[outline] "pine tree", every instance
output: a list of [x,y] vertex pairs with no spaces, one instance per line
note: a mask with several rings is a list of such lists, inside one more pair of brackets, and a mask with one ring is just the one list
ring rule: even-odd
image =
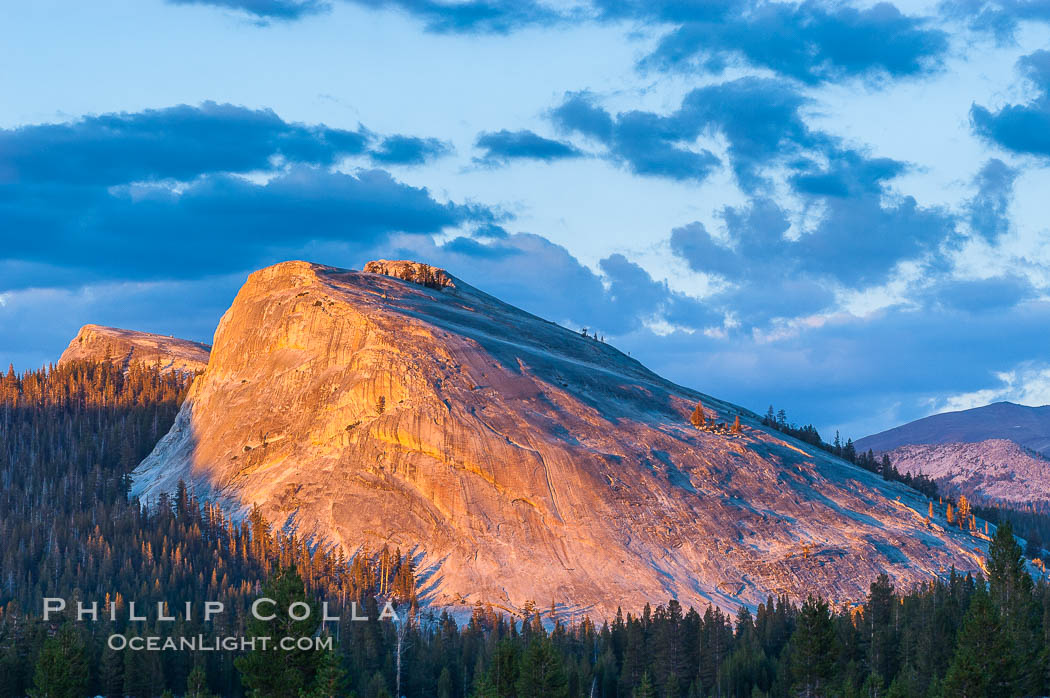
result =
[[971,515],[971,507],[965,495],[960,495],[958,503],[957,517],[959,522],[960,528],[964,528],[969,524]]
[[163,666],[160,661],[159,652],[143,651],[125,651],[124,680],[123,694],[135,698],[154,698],[163,690],[164,682]]
[[1014,649],[1007,635],[1002,630],[999,617],[982,585],[978,585],[959,634],[958,646],[945,678],[942,696],[993,697],[1013,695],[1016,667],[1014,661]]
[[88,668],[84,641],[78,631],[68,622],[62,626],[56,634],[45,641],[37,662],[33,680],[34,688],[29,694],[34,698],[81,698],[87,693],[88,677]]
[[833,665],[832,661],[835,637],[834,630],[827,601],[810,596],[803,604],[799,612],[796,629],[790,640],[790,672],[795,686],[801,696],[810,697],[823,695],[827,681],[832,675]]
[[124,694],[124,659],[120,653],[107,647],[103,652],[101,660],[101,670],[102,690],[107,698],[122,698]]
[[520,698],[568,698],[568,687],[562,660],[549,640],[544,637],[536,637],[530,643],[523,658],[519,678],[516,685],[516,695]]
[[698,402],[691,415],[690,420],[693,426],[699,429],[703,429],[706,425],[707,422],[702,402]]
[[850,437],[843,448],[842,458],[850,462],[855,462],[857,458],[856,449]]
[[739,415],[736,415],[732,428],[732,433],[737,434],[741,433],[742,429]]
[[346,673],[342,665],[341,659],[337,652],[330,650],[326,650],[320,655],[316,676],[310,691],[303,693],[310,698],[340,698],[346,694]]
[[1026,693],[1040,690],[1046,658],[1040,651],[1039,628],[1039,610],[1033,595],[1034,587],[1031,576],[1027,572],[1025,559],[1020,546],[1015,539],[1009,521],[998,526],[992,542],[989,546],[987,563],[989,595],[993,606],[1001,619],[1003,630],[1008,636],[1014,647],[1018,672],[1016,687]]
[[206,674],[202,666],[198,663],[189,674],[187,678],[185,698],[213,698],[213,695],[208,688]]
[[880,677],[880,681],[897,674],[898,644],[895,629],[894,615],[897,611],[899,605],[895,590],[887,575],[883,573],[871,584],[868,598],[863,610],[863,641],[867,648],[867,661],[870,675]]
[[[253,617],[248,624],[247,635],[254,638],[270,638],[265,650],[260,644],[254,650],[234,660],[243,684],[250,696],[293,695],[312,686],[318,669],[318,653],[314,650],[282,650],[279,645],[282,638],[312,637],[320,625],[317,602],[307,596],[302,579],[294,567],[288,567],[281,570],[264,585],[261,596],[276,601],[272,608],[268,604],[260,607],[260,616],[274,616],[266,621]],[[294,620],[289,613],[290,605],[297,602],[305,602],[311,611],[305,620]],[[306,611],[297,609],[295,615],[303,615]]]
[[649,673],[645,672],[642,676],[641,680],[639,684],[632,693],[633,698],[656,698],[656,692],[651,679]]

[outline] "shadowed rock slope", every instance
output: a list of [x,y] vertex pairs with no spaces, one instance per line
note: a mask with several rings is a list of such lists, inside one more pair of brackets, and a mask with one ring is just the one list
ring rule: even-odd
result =
[[[975,569],[983,541],[924,522],[926,503],[918,494],[774,432],[768,432],[745,410],[664,380],[613,347],[523,312],[473,288],[448,273],[413,263],[378,261],[361,273],[301,262],[285,262],[252,274],[221,321],[207,370],[194,384],[174,426],[135,472],[132,495],[153,499],[182,480],[241,516],[257,503],[270,520],[353,550],[391,545],[419,554],[424,598],[438,604],[485,602],[515,610],[528,600],[600,617],[674,596],[686,604],[754,605],[768,593],[821,594],[833,600],[860,599],[878,572],[887,571],[899,585],[920,582],[949,568]],[[699,398],[710,420],[729,423],[741,416],[742,434],[695,429],[688,419]]]
[[107,359],[122,363],[125,370],[133,361],[159,367],[163,371],[175,370],[189,373],[203,371],[208,363],[210,346],[204,344],[157,334],[88,324],[81,328],[59,359],[59,365],[76,360],[101,361]]

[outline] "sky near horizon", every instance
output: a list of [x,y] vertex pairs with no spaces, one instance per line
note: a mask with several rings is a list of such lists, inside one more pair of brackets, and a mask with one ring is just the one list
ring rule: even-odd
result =
[[968,0],[898,3],[466,0],[154,0],[84,3],[37,0],[0,9],[0,162],[0,359],[23,371],[55,359],[82,323],[99,323],[207,341],[249,271],[293,257],[356,269],[372,258],[410,258],[432,263],[513,304],[575,329],[588,327],[664,376],[760,412],[772,403],[800,423],[813,422],[828,441],[836,430],[856,438],[938,411],[1007,400],[1033,405],[1050,403],[1050,220],[1050,0]]

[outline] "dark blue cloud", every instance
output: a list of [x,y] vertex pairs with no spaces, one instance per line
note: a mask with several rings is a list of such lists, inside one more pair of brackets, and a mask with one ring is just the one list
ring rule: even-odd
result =
[[560,128],[596,139],[606,147],[608,157],[616,162],[625,164],[632,172],[642,175],[664,177],[680,181],[703,181],[719,166],[720,160],[707,149],[694,150],[686,147],[699,136],[700,128],[676,119],[647,112],[631,111],[614,116],[596,104],[595,98],[587,93],[567,94],[562,104],[551,111],[551,117]]
[[[380,169],[343,174],[328,168],[346,155],[367,154],[372,135],[364,129],[348,131],[284,122],[273,113],[210,103],[200,106],[91,117],[68,124],[29,126],[0,132],[0,226],[9,242],[0,252],[0,266],[6,270],[0,291],[40,284],[32,272],[42,264],[58,271],[51,278],[78,284],[115,278],[152,279],[183,278],[255,267],[311,241],[339,241],[358,247],[374,244],[395,233],[428,234],[455,227],[484,228],[496,225],[501,217],[485,207],[437,202],[426,189],[404,185]],[[392,158],[396,147],[379,148]]]
[[810,196],[845,197],[862,195],[881,194],[885,182],[903,174],[907,169],[907,163],[887,158],[870,158],[854,150],[848,149],[832,152],[826,167],[819,167],[808,161],[801,161],[795,165],[796,172],[791,176],[790,181],[797,192]]
[[948,212],[937,208],[922,207],[910,196],[890,197],[886,201],[877,192],[861,196],[825,199],[826,212],[814,230],[803,234],[793,246],[800,268],[814,275],[829,277],[846,286],[860,288],[885,282],[899,261],[923,258],[937,253],[939,245],[956,236],[955,218]]
[[[726,231],[726,240],[716,239],[698,222],[671,231],[671,250],[695,271],[720,276],[733,284],[718,295],[713,300],[735,311],[745,330],[777,317],[795,317],[822,311],[833,304],[836,288],[862,289],[885,282],[901,260],[939,259],[939,245],[956,237],[955,218],[943,210],[920,207],[912,197],[886,197],[881,189],[861,190],[842,197],[838,186],[832,193],[812,197],[822,205],[823,215],[814,226],[789,239],[790,222],[785,212],[771,198],[755,197],[746,207],[727,207],[718,212]],[[862,160],[858,165],[862,172],[887,172],[885,164],[867,167]],[[850,181],[868,182],[864,177],[849,177]]]
[[974,182],[978,189],[976,194],[967,204],[970,226],[973,231],[993,243],[1009,229],[1008,207],[1012,199],[1014,182],[1019,174],[1017,170],[1008,166],[1000,160],[992,158],[988,161],[979,172]]
[[325,0],[167,0],[170,4],[185,5],[197,4],[213,6],[241,11],[262,21],[274,20],[283,21],[297,20],[307,16],[328,11],[331,4]]
[[343,156],[361,154],[367,146],[368,136],[363,130],[353,131],[285,122],[271,110],[254,110],[232,105],[206,102],[198,107],[183,105],[163,109],[85,117],[72,123],[32,125],[0,131],[0,182],[39,183],[47,182],[86,185],[105,185],[147,180],[171,179],[186,180],[208,171],[246,172],[270,168],[273,158],[328,166]]
[[[769,320],[771,312],[813,312],[829,305],[833,294],[816,289],[819,281],[858,289],[885,281],[899,262],[906,259],[935,259],[941,244],[955,238],[955,217],[941,209],[920,207],[913,198],[894,194],[890,182],[908,170],[909,164],[844,147],[838,138],[809,128],[799,112],[808,102],[795,87],[780,80],[748,77],[689,91],[677,110],[666,115],[636,111],[613,115],[601,107],[592,93],[570,93],[550,114],[557,126],[604,143],[609,158],[624,162],[638,174],[702,180],[719,161],[709,153],[684,149],[703,137],[721,138],[727,145],[729,163],[741,188],[752,198],[748,206],[721,210],[729,241],[714,240],[700,224],[681,227],[672,233],[672,249],[695,270],[722,276],[744,295],[753,287],[767,290],[783,286],[770,296],[766,312],[752,300],[761,294],[729,299],[749,323]],[[819,219],[789,241],[784,237],[790,226],[787,216],[773,200],[774,176],[784,176],[806,211],[818,212]]]
[[682,181],[690,180],[703,181],[719,166],[720,160],[707,149],[693,150],[687,147],[696,137],[695,133],[684,132],[671,120],[641,111],[632,111],[620,114],[617,118],[611,148],[614,157],[626,162],[632,171],[641,175],[659,176]]
[[1004,43],[1013,39],[1020,23],[1025,21],[1050,22],[1050,1],[1046,0],[944,0],[939,7],[940,11],[947,16],[968,21],[970,28],[976,31],[991,33]]
[[695,222],[673,230],[670,241],[672,252],[685,261],[693,271],[718,275],[731,282],[731,286],[705,300],[732,313],[746,332],[775,318],[807,315],[827,308],[834,300],[834,293],[824,284],[804,273],[795,243],[783,237],[791,226],[785,214],[771,199],[757,198],[746,207],[727,207],[718,212],[725,225],[728,239],[724,241],[713,237],[701,223]]
[[[369,9],[398,11],[423,21],[426,30],[434,33],[505,34],[529,26],[545,26],[564,21],[575,14],[560,12],[534,0],[468,0],[460,2],[441,2],[433,0],[343,0]],[[174,4],[198,4],[238,10],[263,22],[274,20],[283,21],[298,20],[310,15],[330,11],[332,3],[326,0],[167,0]]]
[[646,322],[663,320],[680,327],[696,330],[723,324],[724,315],[719,309],[687,295],[671,290],[665,281],[655,281],[644,269],[621,254],[614,254],[600,261],[599,265],[609,283],[606,292],[608,303],[616,308],[622,319],[615,329],[619,334],[640,329]]
[[422,20],[427,31],[438,33],[496,34],[505,34],[529,26],[546,26],[566,20],[567,15],[533,0],[467,0],[460,2],[440,2],[432,0],[347,0],[363,6],[379,9],[395,9]]
[[664,176],[680,180],[703,180],[720,162],[708,150],[688,148],[703,136],[721,136],[727,144],[730,164],[740,186],[750,193],[768,186],[767,170],[787,166],[792,173],[791,182],[799,193],[814,196],[845,196],[881,190],[884,183],[905,171],[906,163],[884,158],[872,158],[852,149],[843,149],[835,138],[809,128],[799,112],[808,101],[796,88],[778,79],[747,77],[689,91],[676,111],[663,115],[650,112],[633,111],[613,115],[599,105],[595,96],[585,92],[567,94],[562,103],[549,113],[558,127],[595,139],[606,146],[610,158],[625,163],[637,174]]
[[971,108],[970,115],[972,124],[977,134],[1005,149],[1018,153],[1050,158],[1050,51],[1040,50],[1021,58],[1018,62],[1019,71],[1038,89],[1039,95],[1032,101],[1023,105],[1008,105],[995,112],[975,104]]
[[645,65],[665,70],[697,70],[719,72],[733,61],[768,69],[808,84],[840,80],[853,77],[896,78],[921,75],[936,67],[948,46],[947,35],[941,30],[929,27],[927,20],[904,15],[892,4],[884,2],[862,9],[841,5],[808,1],[796,4],[769,2],[737,6],[736,12],[726,13],[720,3],[704,13],[683,12],[684,3],[654,3],[641,10],[649,17],[681,22],[680,26],[662,39],[657,48],[645,61]]
[[603,20],[643,19],[665,23],[676,23],[723,20],[747,7],[748,3],[737,0],[593,0],[593,5]]
[[[164,187],[99,189],[74,197],[63,187],[36,190],[26,197],[23,188],[0,186],[0,228],[10,232],[10,242],[0,253],[4,259],[46,263],[85,271],[100,278],[183,278],[253,267],[285,251],[314,240],[334,240],[361,247],[378,243],[397,231],[424,235],[460,225],[491,221],[494,215],[482,208],[435,202],[426,189],[406,186],[379,169],[351,175],[298,166],[260,185],[236,176],[221,174],[204,175],[177,192]],[[20,280],[5,278],[5,289]]]
[[502,130],[496,132],[486,132],[479,135],[475,145],[486,152],[474,161],[485,164],[502,164],[512,160],[528,159],[548,162],[570,158],[580,157],[584,154],[570,143],[544,138],[529,130],[510,131]]
[[698,135],[706,130],[721,133],[728,142],[733,169],[742,187],[751,191],[762,184],[759,172],[762,168],[795,156],[803,150],[826,147],[830,142],[829,138],[808,128],[799,113],[800,108],[808,102],[798,91],[778,80],[749,77],[693,90],[684,99],[678,112],[671,117],[682,133]]
[[1027,279],[1014,275],[1006,275],[979,280],[967,280],[945,279],[934,285],[930,295],[935,301],[952,310],[973,313],[989,311],[997,311],[1013,307],[1022,301],[1032,298],[1036,291]]
[[453,149],[451,145],[444,141],[434,138],[424,138],[400,135],[393,135],[383,139],[379,145],[370,152],[371,159],[379,164],[419,165],[452,153]]
[[562,104],[551,111],[552,119],[562,127],[570,131],[575,131],[604,142],[612,140],[615,122],[611,114],[597,104],[594,96],[587,92],[579,92],[567,94]]

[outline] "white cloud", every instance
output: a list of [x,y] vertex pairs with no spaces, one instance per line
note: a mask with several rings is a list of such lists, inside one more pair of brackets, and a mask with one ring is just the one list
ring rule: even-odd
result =
[[942,400],[931,400],[930,404],[934,407],[936,412],[962,410],[969,409],[1001,401],[1007,401],[1030,406],[1040,406],[1050,404],[1050,365],[1044,363],[1026,362],[1009,371],[995,373],[996,378],[1000,381],[1000,385],[996,387],[950,396]]

